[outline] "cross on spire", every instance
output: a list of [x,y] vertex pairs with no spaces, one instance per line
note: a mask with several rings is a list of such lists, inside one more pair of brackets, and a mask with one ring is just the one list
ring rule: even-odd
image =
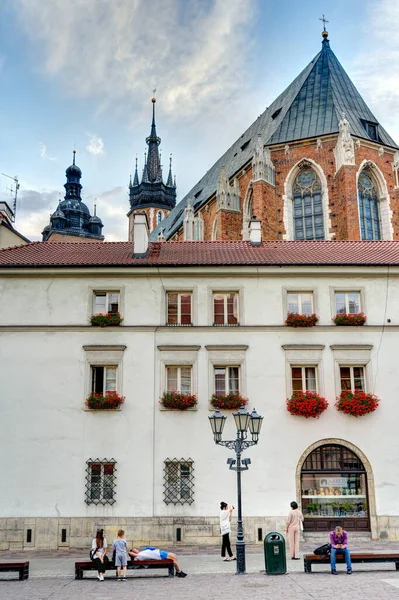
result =
[[323,31],[326,31],[326,26],[325,26],[329,21],[326,19],[324,14],[321,16],[323,17],[318,19],[322,21],[323,21]]

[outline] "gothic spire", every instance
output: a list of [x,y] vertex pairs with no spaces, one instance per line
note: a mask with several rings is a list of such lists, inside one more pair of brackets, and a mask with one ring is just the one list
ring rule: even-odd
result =
[[139,185],[138,168],[138,161],[137,156],[136,154],[135,165],[135,171],[134,175],[133,186],[137,187]]
[[170,154],[170,159],[169,172],[167,181],[166,185],[169,187],[173,187],[174,183],[173,185],[172,167],[172,154]]
[[162,181],[162,174],[160,161],[159,152],[158,148],[162,140],[157,136],[156,130],[155,119],[155,105],[156,101],[155,97],[152,98],[153,108],[153,112],[151,130],[150,136],[146,138],[146,142],[148,146],[147,174],[149,182]]

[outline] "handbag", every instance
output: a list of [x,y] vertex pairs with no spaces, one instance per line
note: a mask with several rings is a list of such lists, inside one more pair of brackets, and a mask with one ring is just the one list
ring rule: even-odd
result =
[[95,556],[98,549],[98,547],[94,548],[96,549],[91,549],[89,555],[91,560],[95,560]]
[[116,557],[116,550],[114,547],[112,555],[112,562],[115,563]]
[[330,554],[331,546],[329,543],[327,543],[315,549],[314,552],[315,555],[326,556],[327,556]]

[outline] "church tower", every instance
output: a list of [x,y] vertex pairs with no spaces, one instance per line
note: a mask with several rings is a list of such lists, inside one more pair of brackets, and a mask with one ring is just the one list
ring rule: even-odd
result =
[[133,222],[134,214],[138,212],[145,212],[147,219],[150,231],[157,227],[175,206],[176,202],[176,183],[173,179],[172,172],[172,160],[170,157],[169,166],[169,171],[166,183],[164,183],[159,148],[162,139],[157,136],[155,120],[155,106],[156,100],[153,96],[152,101],[153,109],[152,122],[150,136],[145,139],[148,146],[148,154],[145,155],[144,165],[141,182],[139,180],[137,161],[137,157],[133,182],[130,179],[129,190],[130,209],[128,215],[129,219],[129,240],[133,241]]
[[66,169],[65,197],[59,204],[56,210],[50,217],[50,224],[45,227],[42,233],[42,241],[49,241],[53,242],[62,241],[103,241],[104,239],[102,232],[103,225],[101,220],[96,214],[96,209],[92,217],[87,206],[82,201],[81,194],[82,186],[80,182],[82,175],[82,171],[75,163],[76,150],[73,150],[73,164]]

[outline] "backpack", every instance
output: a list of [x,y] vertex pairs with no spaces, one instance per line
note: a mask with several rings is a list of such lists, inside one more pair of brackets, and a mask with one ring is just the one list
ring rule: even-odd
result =
[[315,555],[326,556],[330,555],[331,545],[328,543],[325,544],[315,549],[314,552]]

